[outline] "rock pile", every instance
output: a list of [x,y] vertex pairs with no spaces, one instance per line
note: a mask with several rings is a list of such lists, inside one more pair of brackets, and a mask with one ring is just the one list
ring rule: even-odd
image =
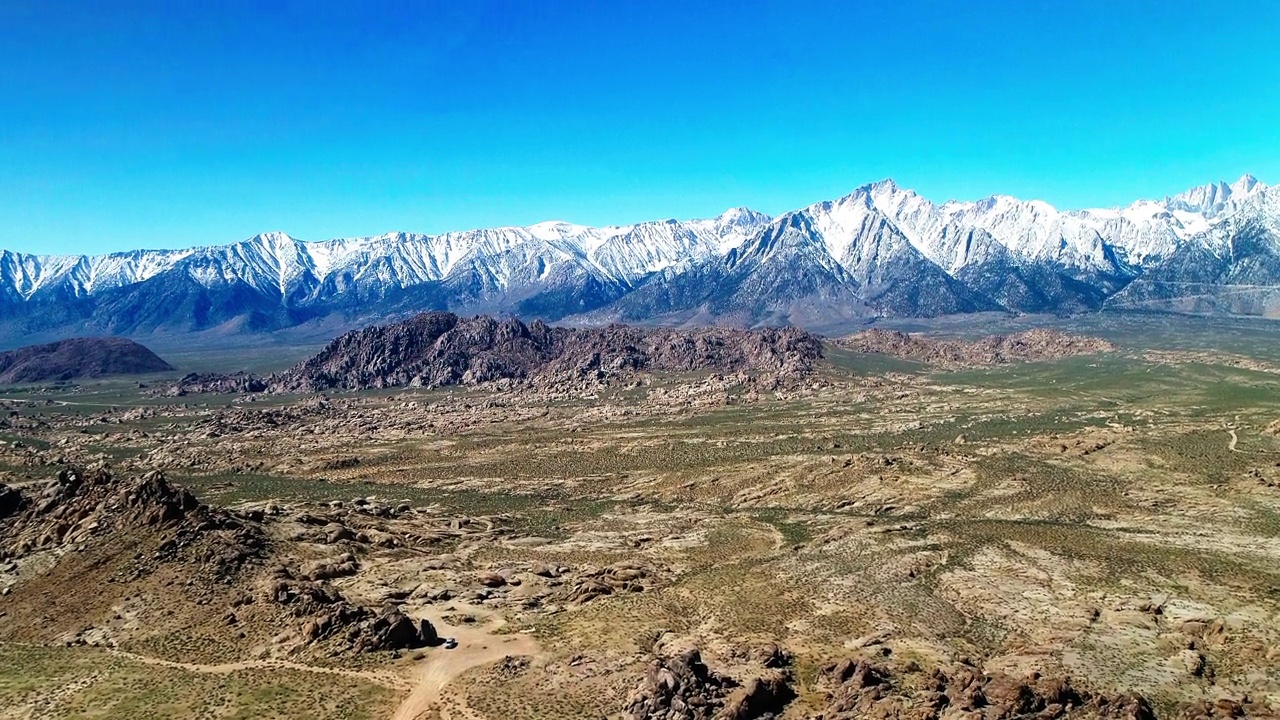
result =
[[632,592],[643,592],[646,586],[645,581],[651,579],[652,573],[651,569],[639,563],[623,561],[614,565],[587,573],[574,585],[567,598],[568,602],[581,605],[603,596]]
[[0,551],[19,556],[33,550],[85,542],[92,537],[105,535],[117,529],[158,528],[184,524],[222,526],[235,523],[226,513],[212,513],[202,506],[191,493],[168,482],[162,474],[153,471],[136,480],[118,479],[104,469],[65,468],[36,492],[25,492],[0,485]]
[[[247,567],[267,557],[268,541],[261,527],[226,510],[202,505],[190,492],[169,482],[160,472],[150,471],[138,479],[114,475],[104,469],[67,467],[42,486],[25,486],[20,490],[0,485],[0,558],[22,564],[39,554],[79,557],[79,562],[95,570],[109,569],[102,578],[120,586],[152,576],[165,567],[166,576],[195,588],[232,585]],[[8,592],[25,592],[27,583],[39,580],[40,572],[12,574]],[[36,589],[27,599],[33,601],[44,591]]]
[[789,684],[789,673],[773,672],[740,685],[731,678],[712,671],[704,663],[698,649],[689,649],[674,657],[654,660],[647,669],[644,679],[627,700],[626,716],[635,720],[763,720],[777,717],[794,696]]
[[247,372],[238,372],[230,374],[208,373],[189,373],[170,385],[163,394],[178,397],[191,393],[240,394],[260,393],[267,390],[267,382],[262,378]]

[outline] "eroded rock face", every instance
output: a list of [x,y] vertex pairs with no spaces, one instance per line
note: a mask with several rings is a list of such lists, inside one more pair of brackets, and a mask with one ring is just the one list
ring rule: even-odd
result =
[[959,715],[975,714],[985,720],[1008,720],[1033,717],[1042,720],[1071,717],[1108,718],[1128,720],[1155,720],[1155,715],[1146,698],[1133,694],[1097,694],[1075,687],[1068,678],[1016,678],[1005,675],[987,675],[977,668],[961,664],[928,672],[898,672],[887,666],[874,665],[864,661],[846,660],[825,669],[822,679],[828,695],[827,707],[817,718],[821,720],[845,720],[868,718],[932,720]]
[[895,331],[878,329],[868,330],[836,340],[839,346],[858,352],[881,354],[953,367],[1006,364],[1011,362],[1047,360],[1079,355],[1109,352],[1116,348],[1112,343],[1096,337],[1066,334],[1056,330],[1039,328],[1004,336],[995,335],[972,341],[932,338]]

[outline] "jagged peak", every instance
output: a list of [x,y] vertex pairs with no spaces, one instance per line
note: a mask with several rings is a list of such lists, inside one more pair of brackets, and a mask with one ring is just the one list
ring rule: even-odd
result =
[[902,189],[892,178],[887,177],[883,179],[872,183],[863,187],[865,187],[871,190],[885,190],[894,191]]
[[282,231],[269,231],[254,235],[245,242],[282,243],[288,243],[295,242],[294,238]]
[[745,206],[735,206],[727,209],[715,219],[722,224],[739,222],[745,219],[759,222],[769,220],[769,216]]
[[1256,190],[1265,190],[1266,186],[1258,181],[1256,177],[1249,173],[1245,173],[1235,182],[1229,186],[1233,193],[1250,193]]
[[1165,204],[1173,208],[1213,214],[1228,208],[1228,204],[1251,196],[1268,189],[1267,185],[1259,181],[1251,174],[1245,173],[1233,183],[1223,181],[1197,186],[1165,199]]

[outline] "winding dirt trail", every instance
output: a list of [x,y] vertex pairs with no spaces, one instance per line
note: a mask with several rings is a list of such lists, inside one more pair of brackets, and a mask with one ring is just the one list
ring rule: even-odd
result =
[[1237,432],[1233,429],[1228,430],[1231,437],[1228,446],[1229,451],[1234,452],[1239,452],[1237,449],[1238,439]]
[[464,672],[473,668],[490,665],[510,656],[529,656],[537,654],[538,646],[535,639],[525,634],[500,635],[493,632],[501,626],[501,622],[481,627],[450,626],[430,618],[442,637],[455,637],[459,646],[451,651],[440,647],[429,650],[426,659],[422,661],[413,689],[398,708],[391,720],[423,720],[437,717],[441,720],[473,719],[479,717],[459,698],[445,702],[443,691],[446,685]]
[[242,670],[282,669],[327,675],[340,676],[374,683],[392,689],[403,690],[409,687],[408,683],[391,673],[385,672],[358,671],[309,665],[280,660],[249,660],[218,664],[201,664],[172,661],[137,654],[115,649],[108,649],[111,654],[148,665],[168,667],[199,673],[226,674]]

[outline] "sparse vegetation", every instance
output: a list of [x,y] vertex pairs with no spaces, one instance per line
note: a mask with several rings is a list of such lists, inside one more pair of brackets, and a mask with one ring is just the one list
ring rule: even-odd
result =
[[[1280,589],[1280,442],[1272,429],[1280,402],[1280,374],[1163,349],[1157,359],[1131,343],[1112,355],[968,370],[935,370],[911,362],[835,352],[818,373],[788,384],[706,373],[566,390],[399,389],[294,397],[157,398],[116,384],[16,390],[0,399],[17,413],[0,432],[0,484],[44,483],[63,461],[105,461],[123,475],[158,468],[208,503],[267,513],[275,556],[301,569],[350,551],[359,567],[331,582],[354,601],[375,605],[388,597],[465,642],[458,656],[441,649],[350,657],[296,649],[288,661],[372,675],[312,677],[288,666],[217,673],[144,663],[120,651],[162,662],[230,663],[251,658],[266,634],[241,641],[229,625],[159,627],[143,634],[118,621],[111,642],[63,645],[61,633],[0,631],[0,706],[43,717],[81,717],[92,706],[107,717],[298,717],[388,717],[436,657],[473,657],[436,689],[432,707],[462,706],[474,717],[594,717],[613,714],[652,658],[697,645],[716,667],[753,673],[749,649],[773,642],[793,653],[799,713],[818,706],[821,668],[849,656],[933,666],[964,660],[1000,672],[1069,675],[1092,687],[1145,694],[1167,715],[1215,693],[1260,698],[1279,695]],[[366,499],[376,507],[410,507],[403,515],[348,514],[345,521],[369,540],[329,541],[315,531]],[[20,587],[30,576],[0,562],[0,586]],[[174,612],[178,620],[228,610],[212,606]],[[1249,338],[1233,334],[1232,352],[1248,354]],[[1189,644],[1203,663],[1185,661]]]

